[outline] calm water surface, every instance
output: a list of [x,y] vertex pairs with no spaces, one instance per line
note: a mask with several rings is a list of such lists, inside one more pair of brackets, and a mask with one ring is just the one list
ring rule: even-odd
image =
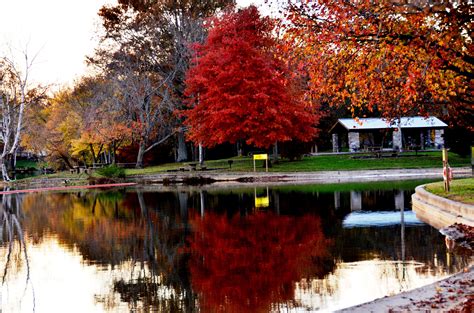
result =
[[0,212],[2,217],[0,253],[1,297],[1,312],[235,312],[277,312],[330,311],[354,305],[430,283],[459,270],[471,263],[470,259],[448,253],[443,238],[437,230],[419,221],[410,210],[410,197],[417,182],[395,183],[291,186],[267,188],[230,189],[154,190],[142,188],[3,196]]

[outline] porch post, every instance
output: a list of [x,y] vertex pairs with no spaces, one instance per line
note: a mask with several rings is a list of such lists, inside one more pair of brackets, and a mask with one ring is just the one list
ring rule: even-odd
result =
[[392,137],[393,147],[391,147],[395,150],[397,150],[401,151],[402,149],[402,134],[401,129],[400,127],[393,129],[393,139]]
[[444,129],[435,129],[435,141],[434,139],[435,148],[440,149],[444,147],[445,146],[444,137]]
[[348,132],[348,137],[349,149],[351,152],[355,152],[359,150],[360,148],[360,141],[359,132]]

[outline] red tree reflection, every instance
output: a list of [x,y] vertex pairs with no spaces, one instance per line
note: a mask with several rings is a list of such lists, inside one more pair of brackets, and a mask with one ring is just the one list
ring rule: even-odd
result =
[[209,212],[202,220],[200,216],[193,216],[191,222],[194,228],[194,233],[189,242],[191,254],[190,269],[193,288],[200,295],[200,305],[204,312],[214,311],[237,312],[267,312],[273,304],[285,302],[294,299],[294,283],[302,278],[322,270],[317,266],[327,254],[327,247],[330,241],[324,237],[319,217],[309,215],[301,217],[280,216],[272,213],[259,212],[253,215],[244,217],[237,215],[232,218]]

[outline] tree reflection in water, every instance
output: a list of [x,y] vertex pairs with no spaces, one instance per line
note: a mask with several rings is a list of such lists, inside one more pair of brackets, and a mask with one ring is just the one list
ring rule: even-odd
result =
[[183,270],[186,257],[179,252],[185,241],[185,221],[174,210],[158,210],[151,201],[146,201],[143,193],[139,191],[131,193],[108,191],[110,192],[87,192],[33,194],[25,196],[23,206],[29,218],[25,222],[30,235],[39,242],[51,234],[57,237],[61,243],[70,249],[77,248],[85,262],[112,273],[112,269],[117,269],[121,274],[113,277],[109,293],[96,294],[94,299],[102,304],[107,311],[123,310],[123,303],[117,300],[116,295],[120,295],[120,300],[126,303],[130,311],[143,310],[157,310],[163,312],[187,312],[195,307],[194,294],[191,290],[187,273]]
[[2,287],[9,282],[8,276],[11,269],[14,275],[24,264],[26,267],[26,272],[24,293],[26,293],[29,285],[31,288],[33,303],[33,312],[35,309],[35,300],[34,289],[30,279],[30,269],[28,255],[22,227],[20,220],[24,217],[21,208],[21,204],[22,200],[21,196],[17,194],[11,195],[1,195],[2,199],[0,206],[1,223],[0,224],[0,250],[6,254],[4,257],[5,261],[2,276]]
[[198,214],[192,215],[191,221],[194,231],[189,241],[189,250],[191,254],[189,265],[193,288],[198,293],[200,306],[203,312],[223,311],[228,312],[266,312],[278,306],[293,307],[295,283],[306,277],[322,276],[326,273],[324,263],[332,263],[326,248],[333,243],[323,235],[319,217],[312,215],[306,215],[299,217],[278,215],[271,212],[259,212],[246,216],[235,215],[231,218],[211,212],[202,217]]

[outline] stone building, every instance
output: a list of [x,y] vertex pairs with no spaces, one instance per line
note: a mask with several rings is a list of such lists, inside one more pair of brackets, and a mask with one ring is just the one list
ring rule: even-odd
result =
[[331,129],[333,149],[334,152],[340,152],[344,148],[348,148],[349,152],[365,151],[375,149],[411,150],[440,149],[444,147],[444,131],[447,125],[439,119],[435,117],[420,117],[403,117],[399,120],[390,120],[382,118],[363,118],[359,119],[349,118],[338,119],[338,120]]

